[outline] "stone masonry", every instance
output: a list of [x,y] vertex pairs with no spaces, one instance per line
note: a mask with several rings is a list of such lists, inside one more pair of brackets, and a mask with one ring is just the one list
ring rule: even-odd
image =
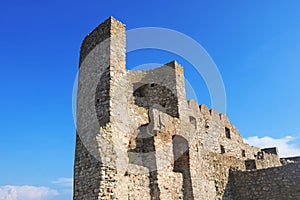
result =
[[74,169],[74,200],[105,200],[109,199],[130,200],[153,200],[164,199],[204,200],[291,199],[300,199],[299,158],[280,159],[276,148],[261,149],[245,144],[236,127],[231,123],[225,113],[220,114],[215,110],[210,110],[204,105],[199,105],[193,100],[186,101],[183,67],[175,61],[170,62],[158,68],[145,71],[132,71],[126,70],[126,32],[125,25],[115,19],[110,17],[89,34],[83,41],[81,49],[78,82],[76,119],[77,123],[75,160]]

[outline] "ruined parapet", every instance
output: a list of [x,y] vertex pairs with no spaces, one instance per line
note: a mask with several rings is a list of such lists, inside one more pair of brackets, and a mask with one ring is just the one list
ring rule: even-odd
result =
[[261,149],[261,151],[268,154],[279,155],[278,152],[278,148],[276,147],[271,147],[269,148],[265,148]]
[[[150,70],[144,71],[129,71],[129,78],[132,84],[133,95],[134,99],[133,100],[135,104],[141,107],[144,107],[148,109],[156,104],[161,106],[161,110],[169,114],[174,117],[178,118],[183,116],[179,116],[181,110],[185,110],[182,108],[180,108],[182,103],[179,97],[184,95],[180,94],[185,92],[181,91],[182,87],[184,89],[184,83],[178,82],[177,77],[183,79],[183,73],[176,61],[173,61],[158,68]],[[183,84],[181,87],[180,84]]]
[[292,163],[300,163],[300,156],[295,156],[297,157],[290,157],[280,158],[280,161],[282,165],[284,165]]
[[245,160],[245,165],[247,170],[254,170],[268,168],[273,167],[277,167],[281,166],[280,160],[278,154],[278,149],[275,147],[270,148],[262,149],[255,154],[255,159],[249,159]]
[[257,159],[257,169],[260,169],[272,167],[276,167],[281,166],[281,165],[278,152],[278,148],[276,147],[273,147],[269,148],[265,148],[260,150],[262,151],[257,152],[256,161]]

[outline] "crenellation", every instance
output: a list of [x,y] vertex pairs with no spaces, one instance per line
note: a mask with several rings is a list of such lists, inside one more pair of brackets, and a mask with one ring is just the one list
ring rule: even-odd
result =
[[209,111],[208,107],[204,104],[200,104],[202,105],[199,105],[199,108],[201,112],[206,114],[207,115],[208,114],[209,116]]
[[[77,125],[74,173],[74,200],[87,199],[91,200],[124,199],[132,200],[147,199],[155,200],[162,199],[176,199],[193,200],[200,199],[225,200],[250,199],[250,192],[244,193],[248,186],[256,188],[255,191],[262,196],[266,195],[274,185],[266,181],[266,189],[254,181],[259,180],[264,183],[258,176],[270,178],[272,172],[277,176],[271,177],[274,181],[287,180],[291,180],[293,174],[297,177],[296,181],[289,184],[274,184],[275,188],[279,185],[288,190],[299,187],[298,179],[299,170],[294,168],[291,163],[297,163],[300,159],[294,158],[279,159],[277,148],[258,149],[245,143],[238,130],[229,120],[228,116],[204,105],[198,105],[195,100],[186,101],[186,93],[184,83],[184,69],[177,61],[172,61],[160,67],[154,69],[141,71],[131,71],[126,69],[126,26],[111,16],[84,39],[81,49],[78,85],[77,108]],[[295,199],[296,192],[289,198],[285,196],[284,199]],[[249,184],[243,181],[249,179]],[[287,169],[293,170],[290,174]]]
[[220,117],[218,112],[214,109],[210,109],[209,111],[212,118],[212,120],[216,121],[220,120]]

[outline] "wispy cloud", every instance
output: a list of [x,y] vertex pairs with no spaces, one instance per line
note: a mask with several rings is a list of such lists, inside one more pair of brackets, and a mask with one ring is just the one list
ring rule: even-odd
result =
[[64,177],[60,178],[56,179],[58,180],[52,181],[52,185],[53,184],[63,187],[72,187],[73,185],[73,178],[65,178]]
[[73,192],[73,178],[69,178],[61,177],[54,181],[52,181],[52,184],[56,185],[58,188],[60,194],[62,195],[69,196],[71,198],[72,198]]
[[57,190],[54,190],[47,187],[39,187],[24,185],[26,186],[20,186],[6,185],[4,186],[0,186],[0,200],[45,200],[50,198],[59,194]]
[[258,136],[252,136],[254,137],[249,137],[245,139],[245,142],[251,145],[261,148],[274,147],[278,147],[280,156],[283,157],[289,157],[296,156],[300,156],[300,146],[295,145],[296,138],[290,136],[286,136],[282,138],[274,138],[266,136],[264,137],[259,138]]

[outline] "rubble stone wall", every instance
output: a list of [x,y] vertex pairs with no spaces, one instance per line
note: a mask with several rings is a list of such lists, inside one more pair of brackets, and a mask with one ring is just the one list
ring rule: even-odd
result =
[[235,171],[231,172],[230,182],[231,184],[233,199],[237,199],[250,200],[254,199],[257,200],[263,200],[267,199],[282,200],[282,199],[293,200],[300,199],[300,163],[294,164],[288,164],[284,166],[258,170],[254,171]]

